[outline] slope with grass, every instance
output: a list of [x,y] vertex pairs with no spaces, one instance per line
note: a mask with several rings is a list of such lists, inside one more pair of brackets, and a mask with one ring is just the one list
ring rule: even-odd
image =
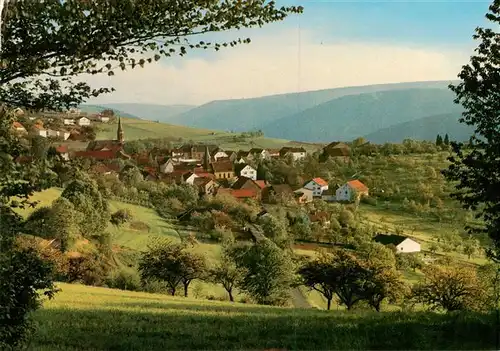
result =
[[[170,119],[171,123],[201,128],[212,128],[224,130],[244,131],[254,129],[264,129],[265,125],[282,118],[288,117],[340,97],[347,96],[355,96],[359,94],[413,88],[446,88],[447,82],[411,82],[407,83],[387,84],[350,87],[267,96],[255,98],[213,101],[176,116]],[[276,134],[270,134],[275,130],[264,130],[267,135],[274,137],[283,137]],[[303,140],[295,137],[289,139]],[[316,141],[321,139],[307,139]],[[295,128],[294,124],[289,128]]]
[[59,284],[61,290],[53,300],[45,302],[43,308],[34,314],[38,327],[29,349],[44,351],[69,350],[175,350],[216,349],[220,350],[245,349],[327,350],[408,349],[431,350],[435,349],[466,350],[493,349],[495,341],[494,316],[469,314],[455,315],[424,313],[333,312],[272,307],[168,297],[164,295],[150,294],[64,284]]
[[[79,109],[83,112],[90,114],[94,114],[99,113],[102,111],[110,108],[103,105],[97,105],[83,104],[78,106]],[[127,112],[124,111],[117,108],[111,108],[114,112],[117,115],[122,117],[129,118],[137,119],[140,118],[131,113]]]
[[[191,141],[203,143],[212,143],[229,150],[236,150],[240,149],[247,150],[253,147],[270,148],[280,148],[284,146],[301,146],[310,151],[318,149],[321,146],[309,143],[301,143],[288,140],[263,137],[251,138],[241,138],[239,133],[230,133],[207,129],[201,129],[144,120],[123,118],[122,123],[125,136],[125,140],[156,139],[166,139],[170,140],[174,143],[186,142]],[[117,125],[114,123],[99,125],[99,129],[97,135],[97,139],[112,139],[116,138],[116,131]]]

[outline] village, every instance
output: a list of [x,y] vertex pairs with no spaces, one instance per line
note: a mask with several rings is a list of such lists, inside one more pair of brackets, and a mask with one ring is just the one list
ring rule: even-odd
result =
[[[14,133],[49,138],[57,145],[57,141],[67,141],[55,147],[57,154],[64,160],[87,160],[92,164],[90,171],[102,176],[118,178],[120,173],[125,167],[133,165],[139,169],[144,180],[169,184],[188,185],[196,189],[200,197],[212,197],[218,194],[226,194],[240,201],[250,199],[262,204],[272,204],[285,201],[292,201],[299,205],[309,204],[316,200],[322,200],[328,203],[359,204],[362,199],[369,196],[369,188],[358,179],[352,179],[342,184],[330,184],[320,177],[312,177],[301,184],[295,185],[270,183],[259,176],[258,167],[254,166],[262,160],[281,159],[293,163],[303,160],[308,152],[302,147],[283,147],[279,149],[252,148],[248,151],[223,149],[214,144],[188,143],[172,148],[155,148],[143,153],[129,154],[125,153],[125,135],[120,117],[116,117],[107,111],[89,116],[81,116],[80,110],[68,110],[67,116],[46,117],[42,120],[29,117],[34,123],[29,132],[20,122],[13,122]],[[113,120],[117,123],[116,138],[112,140],[89,140],[85,150],[70,150],[71,143],[85,141],[82,137],[86,128],[99,123],[108,123]],[[384,232],[373,239],[385,245],[395,245],[397,252],[421,252],[420,244],[411,238]],[[324,161],[331,159],[341,162],[349,162],[352,149],[345,143],[336,141],[322,147],[320,159]],[[330,224],[328,211],[313,211],[309,216],[310,223],[319,223],[326,228]],[[50,122],[57,118],[61,119],[66,127],[63,131],[43,128],[43,120]],[[28,162],[29,158],[19,157],[18,162]],[[125,161],[121,163],[114,162],[118,160]]]

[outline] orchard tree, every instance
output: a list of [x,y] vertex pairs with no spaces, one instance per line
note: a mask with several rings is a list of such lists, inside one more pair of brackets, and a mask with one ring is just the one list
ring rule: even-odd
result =
[[166,57],[177,55],[183,56],[191,49],[216,49],[251,42],[248,38],[237,38],[228,42],[215,42],[210,39],[210,33],[262,26],[267,23],[281,21],[290,14],[302,12],[302,7],[277,7],[274,1],[261,0],[251,1],[232,0],[224,1],[206,1],[188,0],[182,1],[160,0],[143,1],[133,0],[110,0],[96,1],[66,0],[30,1],[19,0],[7,2],[3,13],[0,82],[0,100],[11,106],[32,109],[56,109],[78,105],[90,97],[113,91],[111,87],[93,87],[76,77],[99,74],[114,75],[117,70],[140,67]]
[[152,280],[162,281],[166,283],[173,297],[181,283],[184,288],[184,294],[187,298],[189,285],[192,280],[203,277],[205,270],[205,262],[204,257],[198,254],[188,251],[183,244],[173,244],[167,241],[160,241],[150,246],[148,250],[142,254],[139,265],[139,270],[143,281]]
[[448,180],[458,183],[456,190],[451,196],[460,201],[466,209],[477,211],[477,216],[483,220],[484,225],[476,226],[471,225],[467,227],[470,233],[487,233],[493,241],[493,247],[489,252],[490,257],[500,261],[500,178],[497,173],[500,166],[500,91],[498,87],[500,83],[500,33],[498,29],[500,24],[500,0],[494,0],[490,7],[486,17],[491,23],[491,28],[477,28],[474,37],[479,43],[474,55],[470,58],[470,63],[464,66],[458,76],[462,80],[459,84],[449,86],[456,95],[455,102],[462,105],[465,110],[460,121],[474,128],[474,134],[469,143],[465,144],[457,142],[452,143],[453,155],[448,159],[452,162],[448,169],[443,171]]
[[233,294],[234,288],[238,286],[241,282],[244,276],[245,270],[237,267],[236,265],[227,254],[228,253],[223,253],[220,261],[214,267],[209,270],[208,277],[209,281],[216,284],[221,284],[224,288],[228,294],[231,302],[234,302],[234,298]]
[[289,290],[294,278],[293,273],[294,272],[292,260],[285,251],[280,249],[275,243],[268,239],[263,239],[252,245],[246,244],[236,245],[229,248],[229,254],[238,269],[243,269],[245,273],[239,285],[240,289],[248,293],[257,303],[267,305],[282,305],[289,299]]
[[466,310],[481,310],[485,305],[486,299],[485,292],[475,268],[463,266],[458,266],[454,264],[438,265],[428,266],[423,269],[425,276],[424,280],[413,288],[412,292],[415,300],[434,309],[449,311]]

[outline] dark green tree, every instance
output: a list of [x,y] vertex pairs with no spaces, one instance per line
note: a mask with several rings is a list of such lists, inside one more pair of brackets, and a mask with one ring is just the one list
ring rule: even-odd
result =
[[150,246],[148,250],[142,254],[139,265],[142,281],[153,280],[162,281],[166,283],[173,297],[181,283],[184,288],[184,294],[187,298],[189,285],[192,280],[201,278],[205,275],[206,267],[204,257],[198,254],[188,251],[183,244],[174,244],[169,242],[161,241]]
[[500,0],[494,0],[490,7],[486,17],[491,23],[491,28],[477,28],[474,37],[479,43],[469,63],[463,67],[458,76],[462,81],[456,85],[450,85],[450,89],[456,94],[455,102],[462,105],[465,110],[460,121],[474,128],[473,143],[468,145],[458,142],[452,142],[453,155],[449,159],[451,165],[443,172],[447,179],[458,183],[456,189],[452,196],[461,202],[464,208],[476,211],[477,217],[483,220],[484,225],[471,225],[466,228],[471,233],[487,233],[493,241],[493,247],[489,252],[491,257],[500,260],[500,178],[497,173],[500,168],[500,91],[498,87],[500,83],[500,50],[500,33],[498,29],[500,24]]
[[10,131],[14,119],[13,115],[0,105],[0,349],[8,349],[17,346],[25,341],[31,328],[29,314],[40,306],[40,298],[42,294],[52,297],[55,291],[53,283],[54,267],[40,257],[37,251],[32,248],[20,248],[16,246],[16,239],[22,228],[22,219],[12,210],[16,207],[33,207],[37,204],[30,201],[30,197],[37,191],[50,187],[52,179],[50,175],[50,171],[43,161],[35,160],[26,164],[19,164],[14,161],[17,157],[29,153],[29,146],[22,143],[20,139]]
[[275,243],[268,239],[263,239],[252,245],[247,244],[234,246],[229,249],[229,254],[233,261],[239,269],[243,269],[245,274],[239,285],[240,289],[246,292],[259,304],[272,305],[284,305],[288,299],[290,287],[293,280],[293,263],[287,253],[279,248]]
[[73,180],[64,190],[60,197],[68,199],[74,205],[74,209],[81,214],[79,224],[81,234],[85,237],[89,238],[101,236],[104,232],[110,219],[109,207],[107,201],[101,194],[95,181],[84,175],[79,175],[80,179]]
[[436,142],[434,143],[438,146],[441,146],[443,143],[443,139],[441,135],[439,133],[436,138]]
[[134,0],[121,0],[88,1],[72,0],[64,1],[50,0],[46,1],[8,1],[3,14],[2,43],[0,79],[0,100],[10,105],[36,109],[68,107],[77,105],[90,97],[111,91],[111,88],[92,88],[86,83],[74,79],[79,75],[105,74],[112,76],[118,70],[140,67],[164,57],[175,55],[185,55],[189,49],[219,49],[244,43],[250,43],[250,39],[235,39],[226,43],[212,42],[209,37],[209,33],[261,26],[267,23],[281,21],[290,14],[302,12],[302,7],[277,7],[274,1],[261,0],[246,2],[231,0],[222,2],[189,0],[178,2],[167,0],[140,1]]
[[450,146],[450,142],[448,134],[445,134],[445,136],[443,140],[443,144],[448,146],[449,144]]

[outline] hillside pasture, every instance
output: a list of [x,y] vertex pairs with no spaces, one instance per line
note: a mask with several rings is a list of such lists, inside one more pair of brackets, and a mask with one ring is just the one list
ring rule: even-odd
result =
[[[239,137],[241,133],[234,133],[205,129],[201,129],[169,124],[137,119],[122,118],[122,124],[126,140],[155,139],[160,139],[164,138],[169,139],[174,143],[178,143],[187,142],[191,140],[195,142],[215,144],[225,149],[232,150],[248,150],[253,147],[270,148],[280,148],[284,146],[292,146],[303,147],[312,152],[321,146],[315,144],[295,142],[283,139],[277,139],[264,137],[248,138],[243,139]],[[99,124],[98,127],[97,139],[115,139],[116,135],[117,123],[111,123],[109,124]]]
[[441,350],[480,350],[493,349],[495,344],[494,316],[477,314],[450,314],[387,312],[380,313],[361,311],[319,311],[312,309],[295,309],[201,300],[66,284],[58,284],[62,290],[53,300],[45,302],[43,308],[35,313],[34,317],[38,327],[29,349],[44,351],[71,350],[143,350],[248,349],[325,350],[329,349],[346,350],[394,350],[398,349]]

